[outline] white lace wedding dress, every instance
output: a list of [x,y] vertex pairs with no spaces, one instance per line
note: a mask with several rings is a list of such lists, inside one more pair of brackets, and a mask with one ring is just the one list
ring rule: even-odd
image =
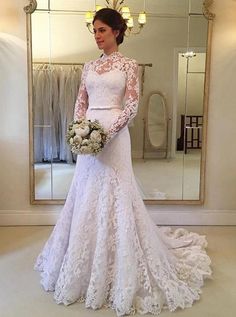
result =
[[35,269],[41,272],[41,284],[46,291],[53,291],[56,302],[68,305],[77,301],[84,302],[86,307],[95,309],[109,307],[115,310],[118,316],[136,313],[144,314],[146,313],[159,314],[163,308],[173,311],[178,308],[190,307],[199,297],[204,279],[211,276],[210,260],[205,251],[207,243],[204,236],[181,229],[172,232],[169,228],[157,227],[151,219],[139,194],[132,169],[129,131],[127,125],[137,112],[139,91],[138,80],[138,64],[117,51],[109,55],[104,55],[98,59],[84,65],[81,84],[75,108],[75,118],[85,116],[89,119],[98,119],[109,132],[109,140],[102,152],[96,156],[88,155],[78,156],[74,177],[63,209],[51,235],[46,243],[35,264]]

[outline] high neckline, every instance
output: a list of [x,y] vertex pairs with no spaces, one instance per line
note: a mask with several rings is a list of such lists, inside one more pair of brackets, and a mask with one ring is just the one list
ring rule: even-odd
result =
[[104,59],[111,58],[112,57],[121,56],[122,55],[119,51],[115,51],[109,54],[107,54],[103,52],[103,53],[101,57]]

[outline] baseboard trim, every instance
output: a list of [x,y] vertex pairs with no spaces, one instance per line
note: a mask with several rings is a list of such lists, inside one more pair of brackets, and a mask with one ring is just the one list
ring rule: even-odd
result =
[[236,225],[236,210],[202,210],[198,211],[194,210],[189,212],[181,211],[154,211],[149,211],[152,218],[156,224],[165,225]]
[[[145,159],[151,159],[155,158],[160,159],[164,159],[165,157],[165,150],[160,150],[157,152],[158,151],[154,152],[145,152],[145,156],[144,154]],[[139,159],[143,158],[143,151],[138,151],[138,150],[136,151],[132,151],[132,159]]]
[[22,211],[18,211],[9,210],[5,211],[0,211],[0,226],[4,226],[33,225],[54,225],[59,215],[59,212],[50,212],[52,211],[46,212],[38,212]]
[[133,149],[132,154],[132,158],[134,159],[138,159],[143,158],[143,151],[136,150],[135,152]]
[[[162,211],[154,210],[147,205],[147,209],[154,222],[158,225],[236,225],[236,210],[215,210],[173,211]],[[59,216],[59,212],[50,212],[52,211],[44,212],[16,211],[11,210],[0,210],[0,226],[41,225],[54,225]]]

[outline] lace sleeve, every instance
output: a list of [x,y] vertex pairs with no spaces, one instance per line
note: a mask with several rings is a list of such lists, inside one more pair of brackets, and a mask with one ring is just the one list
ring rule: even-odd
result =
[[114,136],[114,135],[131,121],[135,116],[137,114],[139,98],[139,83],[138,66],[137,62],[133,60],[134,61],[129,61],[127,64],[128,67],[127,72],[127,77],[125,94],[124,99],[124,108],[120,115],[119,115],[117,119],[111,126],[108,132],[107,142],[108,141]]
[[85,63],[82,73],[80,86],[79,89],[77,98],[75,103],[74,112],[74,120],[84,117],[85,117],[85,114],[88,107],[88,96],[86,88],[85,81],[87,75],[88,69],[88,63]]

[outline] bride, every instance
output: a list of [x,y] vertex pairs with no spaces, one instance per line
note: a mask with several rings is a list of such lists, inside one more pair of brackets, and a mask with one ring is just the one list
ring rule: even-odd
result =
[[157,227],[150,217],[140,196],[134,177],[131,160],[130,134],[127,125],[137,112],[139,95],[138,66],[136,61],[126,57],[118,51],[118,47],[123,41],[126,25],[121,15],[116,10],[105,8],[96,13],[93,23],[96,43],[103,52],[101,57],[85,64],[77,100],[75,106],[74,119],[85,117],[91,120],[98,119],[108,133],[107,142],[102,152],[96,155],[78,155],[76,168],[70,189],[63,209],[52,233],[38,257],[35,264],[35,269],[41,272],[41,284],[46,291],[53,291],[56,303],[71,304],[77,301],[85,303],[86,308],[98,309],[104,307],[109,307],[115,310],[117,316],[138,313],[142,314],[149,313],[157,315],[164,309],[174,310],[192,306],[193,302],[199,299],[204,279],[211,276],[210,260],[205,250],[207,243],[204,236],[181,229],[173,231],[169,228]]

